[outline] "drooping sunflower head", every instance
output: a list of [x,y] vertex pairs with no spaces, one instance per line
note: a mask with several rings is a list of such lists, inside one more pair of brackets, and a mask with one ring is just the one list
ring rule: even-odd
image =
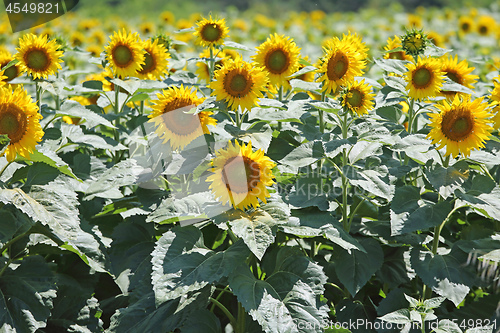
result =
[[0,88],[0,134],[9,136],[10,142],[4,153],[8,161],[11,162],[19,155],[25,158],[29,158],[30,153],[34,151],[36,145],[41,141],[44,134],[39,121],[42,117],[38,112],[38,106],[32,100],[31,96],[29,96],[22,86],[17,86],[15,90],[8,88]]
[[211,183],[209,187],[217,198],[219,198],[224,203],[230,203],[234,208],[242,210],[251,207],[255,208],[260,206],[259,199],[266,204],[266,198],[271,196],[266,187],[274,184],[272,169],[276,164],[264,155],[264,151],[260,149],[253,153],[251,143],[240,145],[237,141],[234,143],[229,142],[227,149],[220,149],[212,161],[213,169],[213,174],[207,178],[207,182]]
[[256,103],[258,98],[263,97],[263,91],[265,91],[268,80],[266,72],[260,67],[254,67],[249,63],[244,61],[239,57],[234,60],[230,59],[218,70],[214,73],[214,81],[210,83],[210,88],[213,89],[212,95],[215,95],[217,100],[224,100],[232,110],[237,110],[239,106],[243,110],[250,110]]
[[[479,78],[477,75],[469,74],[476,68],[468,66],[468,62],[465,60],[458,62],[458,56],[453,57],[449,55],[446,55],[440,58],[441,64],[441,71],[443,71],[445,76],[454,82],[462,85],[469,88],[473,88],[472,84],[476,82]],[[442,91],[443,95],[448,98],[453,99],[457,92],[451,91]]]
[[406,89],[409,91],[408,95],[413,98],[420,99],[437,96],[443,84],[444,74],[441,70],[441,66],[439,60],[428,57],[424,58],[418,57],[417,63],[411,63],[406,65],[409,71],[405,73],[405,79],[407,83]]
[[373,102],[375,94],[372,93],[372,87],[368,84],[363,81],[356,81],[349,83],[340,96],[341,105],[346,109],[350,111],[354,112],[359,116],[368,113],[369,110],[373,108],[375,102]]
[[141,42],[137,33],[127,33],[123,28],[123,30],[116,32],[111,36],[108,44],[105,48],[106,53],[106,57],[114,73],[117,77],[124,78],[128,76],[135,76],[137,72],[142,69],[142,65],[144,65],[145,55],[142,42]]
[[25,35],[19,39],[19,47],[15,49],[19,52],[13,56],[19,61],[18,65],[21,72],[27,72],[28,75],[32,75],[33,79],[43,78],[47,79],[49,75],[55,74],[58,70],[62,68],[60,64],[62,62],[61,58],[63,54],[63,51],[59,50],[59,46],[55,40],[48,40],[47,36],[37,36],[31,33]]
[[143,79],[147,79],[154,80],[159,79],[166,73],[167,69],[169,54],[163,45],[159,44],[159,40],[155,40],[147,39],[143,44],[143,48],[145,52],[145,58],[144,63],[141,69],[137,71],[136,76]]
[[172,87],[156,95],[158,99],[152,101],[152,106],[153,112],[149,115],[150,121],[154,123],[158,135],[165,143],[169,142],[173,150],[182,149],[192,141],[203,134],[209,134],[208,125],[215,125],[217,121],[209,116],[213,114],[212,112],[202,111],[196,114],[187,113],[193,108],[202,103],[204,99],[197,96],[197,89],[188,88],[181,85],[180,87]]
[[[208,62],[209,61],[205,60],[210,58],[210,49],[204,49],[199,55],[200,60],[196,62],[197,69],[195,73],[201,81],[210,82],[210,74]],[[219,51],[214,54],[215,58],[214,70],[219,70],[225,63],[228,57],[225,51]]]
[[266,41],[257,48],[257,54],[252,57],[258,66],[263,68],[267,73],[271,84],[279,87],[284,85],[288,85],[288,77],[298,70],[300,54],[300,49],[290,37],[281,36],[275,33],[275,34],[268,37]]
[[326,42],[324,49],[325,54],[319,61],[317,65],[320,76],[317,81],[324,83],[322,85],[322,91],[329,93],[335,93],[338,87],[353,81],[355,76],[361,76],[366,65],[366,61],[363,59],[362,54],[358,52],[354,45],[350,44],[345,40],[339,40],[337,37]]
[[[387,45],[383,49],[387,52],[383,55],[385,59],[395,59],[402,60],[413,61],[413,57],[410,55],[406,54],[406,52],[402,49],[401,40],[399,36],[395,35],[394,38],[389,37],[387,41]],[[392,50],[396,50],[397,51],[392,51]]]
[[402,47],[405,52],[410,55],[415,56],[423,54],[426,48],[429,44],[427,37],[422,30],[413,29],[406,32],[406,34],[401,37],[402,43]]
[[489,123],[489,119],[491,115],[489,112],[490,105],[481,98],[473,100],[468,95],[465,97],[456,95],[452,102],[445,101],[437,106],[441,112],[430,114],[431,123],[429,125],[431,129],[427,137],[431,139],[433,144],[438,144],[437,150],[446,146],[446,155],[452,155],[454,159],[460,153],[464,156],[469,156],[472,149],[484,148],[484,143],[488,138],[493,129]]
[[195,32],[193,33],[196,37],[196,43],[204,47],[214,47],[223,44],[225,38],[228,37],[229,30],[225,23],[225,19],[214,19],[210,16],[208,19],[204,18],[199,22],[196,23]]

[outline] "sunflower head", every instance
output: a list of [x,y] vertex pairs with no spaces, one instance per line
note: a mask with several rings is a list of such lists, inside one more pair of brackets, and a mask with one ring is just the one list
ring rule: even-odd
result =
[[477,33],[481,35],[482,36],[487,36],[492,32],[496,30],[496,26],[497,24],[494,18],[488,15],[484,15],[480,16],[476,27],[477,31]]
[[257,48],[257,54],[252,57],[258,66],[263,68],[268,74],[270,83],[279,87],[288,84],[288,77],[298,70],[299,64],[300,50],[291,38],[279,35],[275,33],[275,34],[268,37],[266,41]]
[[394,38],[389,37],[387,41],[387,45],[383,49],[387,52],[383,55],[385,59],[394,59],[412,61],[413,57],[410,55],[406,54],[406,52],[402,49],[401,40],[399,36],[395,35]]
[[346,109],[350,111],[354,112],[359,116],[368,113],[369,110],[373,108],[375,102],[373,102],[375,94],[371,93],[372,89],[370,85],[363,81],[356,81],[349,83],[340,96],[341,105]]
[[205,47],[214,47],[223,44],[224,40],[228,35],[229,30],[225,23],[225,19],[214,19],[210,16],[209,18],[203,18],[200,22],[196,23],[195,32],[193,33],[196,38],[196,43]]
[[[473,89],[473,84],[480,78],[476,75],[470,74],[475,68],[473,67],[469,67],[467,61],[463,60],[459,62],[457,56],[453,57],[449,55],[446,55],[440,58],[441,66],[441,70],[444,74],[447,77],[454,82],[460,84],[464,86]],[[457,92],[451,91],[441,91],[444,96],[450,99],[453,99]]]
[[141,69],[137,71],[136,76],[143,79],[148,79],[153,80],[161,78],[167,70],[168,61],[166,60],[171,57],[163,45],[159,43],[159,40],[153,40],[149,39],[143,43],[143,48],[145,52],[145,58],[144,63]]
[[472,100],[469,95],[463,97],[457,95],[451,103],[445,100],[442,104],[438,105],[439,113],[430,114],[431,123],[429,125],[431,129],[427,137],[431,139],[433,144],[438,144],[438,150],[446,146],[446,156],[451,154],[454,158],[461,153],[463,156],[469,156],[472,149],[484,148],[484,143],[488,138],[493,129],[489,123],[489,119],[491,115],[489,112],[490,105],[481,98]]
[[237,110],[239,106],[243,110],[250,110],[256,103],[258,98],[262,97],[268,83],[267,75],[261,67],[254,67],[249,63],[244,61],[239,57],[235,60],[229,59],[219,70],[215,71],[214,77],[214,81],[210,83],[210,88],[213,89],[212,95],[215,95],[217,100],[222,100],[226,101],[231,109]]
[[143,49],[143,45],[139,38],[138,34],[127,33],[124,29],[121,31],[115,32],[110,38],[109,44],[105,47],[106,57],[114,73],[117,77],[124,78],[128,76],[135,76],[137,72],[142,69],[142,65],[144,65],[145,56],[145,52]]
[[[210,49],[204,49],[199,55],[200,60],[196,62],[197,69],[195,74],[197,74],[199,79],[206,82],[210,82],[210,73],[209,66],[206,60],[210,58]],[[217,70],[221,68],[225,63],[228,57],[225,51],[218,51],[215,55],[215,60],[214,69]]]
[[272,171],[276,164],[264,155],[264,151],[260,149],[253,153],[251,143],[240,145],[237,141],[234,143],[229,142],[228,148],[217,151],[215,157],[212,161],[213,169],[212,167],[213,174],[207,178],[207,182],[211,183],[209,187],[217,198],[219,198],[224,203],[230,203],[234,208],[242,210],[252,207],[256,208],[260,206],[259,199],[266,204],[266,198],[271,196],[266,187],[274,183]]
[[420,30],[413,29],[406,32],[406,34],[401,37],[402,43],[402,47],[405,52],[410,55],[415,56],[423,54],[426,48],[429,44],[429,41],[423,31],[424,30]]
[[198,97],[196,89],[186,88],[181,85],[180,88],[176,87],[172,87],[156,95],[158,100],[153,100],[152,113],[148,116],[155,125],[157,134],[165,143],[169,142],[172,150],[182,149],[193,140],[204,134],[209,134],[208,125],[216,125],[216,120],[209,116],[213,114],[212,112],[202,111],[196,114],[188,113],[190,109],[202,103],[204,99]]
[[60,64],[62,62],[61,58],[63,54],[63,51],[59,50],[59,46],[55,40],[48,40],[47,36],[37,36],[33,34],[27,34],[19,39],[19,47],[15,49],[19,52],[14,57],[19,61],[18,65],[21,72],[27,72],[28,75],[32,75],[33,79],[43,78],[47,79],[49,75],[55,74],[58,70],[62,68]]
[[408,95],[413,98],[418,99],[422,99],[430,97],[435,97],[439,93],[443,83],[444,74],[441,70],[440,62],[436,59],[428,57],[424,58],[418,57],[417,63],[411,63],[406,65],[408,71],[405,75],[405,79],[407,83],[406,87],[409,91]]
[[320,76],[317,81],[324,83],[322,85],[322,91],[329,93],[335,93],[338,87],[353,81],[355,76],[361,76],[366,65],[366,61],[363,57],[363,53],[358,52],[355,46],[345,39],[341,40],[334,38],[327,41],[324,47],[325,54],[316,65]]
[[467,34],[474,30],[475,26],[474,24],[474,20],[471,17],[467,16],[463,16],[459,18],[458,27],[460,32],[464,34]]
[[153,39],[154,41],[158,41],[158,44],[163,45],[167,52],[169,51],[173,41],[172,38],[164,34],[157,34]]
[[7,135],[10,141],[8,146],[4,152],[8,161],[12,161],[19,155],[25,158],[29,158],[30,153],[34,151],[35,147],[41,140],[44,134],[39,121],[42,117],[38,112],[38,107],[27,93],[22,86],[17,86],[14,91],[9,88],[0,88],[0,135]]

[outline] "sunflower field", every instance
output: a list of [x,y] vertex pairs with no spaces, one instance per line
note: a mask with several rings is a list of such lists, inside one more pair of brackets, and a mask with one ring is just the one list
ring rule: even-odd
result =
[[5,15],[0,25],[0,332],[34,333],[73,332],[159,333],[352,332],[500,333],[500,6],[485,8],[419,8],[414,12],[362,10],[356,13],[294,12],[252,15],[232,9],[219,13],[198,13],[179,18],[167,10],[146,19],[128,20],[114,16],[101,20],[73,12],[45,24],[13,34]]

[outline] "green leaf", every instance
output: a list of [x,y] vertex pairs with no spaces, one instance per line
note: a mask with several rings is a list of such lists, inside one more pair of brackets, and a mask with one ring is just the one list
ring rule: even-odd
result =
[[410,311],[407,309],[401,309],[396,311],[394,311],[379,318],[382,320],[390,323],[397,324],[407,324],[412,322],[410,315]]
[[279,271],[272,275],[265,281],[256,279],[251,272],[246,264],[241,264],[234,268],[234,272],[229,278],[229,285],[245,309],[262,327],[265,332],[321,332],[321,322],[327,318],[327,307],[322,305],[318,297],[311,288],[300,276],[288,271]]
[[401,75],[408,71],[406,65],[410,63],[411,62],[403,60],[395,59],[391,59],[375,58],[375,63],[381,68],[385,71]]
[[95,134],[85,134],[80,126],[76,126],[63,123],[61,125],[62,135],[70,142],[77,144],[82,147],[91,147],[97,149],[103,149],[113,151],[123,150],[127,150],[127,147],[119,143],[115,142],[109,138],[105,138]]
[[256,257],[261,260],[267,248],[274,242],[275,236],[272,228],[276,223],[272,217],[267,212],[260,210],[256,210],[249,214],[240,211],[234,220],[229,221],[231,228],[235,235],[241,238]]
[[239,43],[232,41],[225,41],[224,44],[224,48],[235,50],[244,51],[249,51],[254,52],[254,49],[248,47]]
[[137,165],[137,161],[134,159],[127,159],[115,165],[111,168],[107,170],[97,179],[91,182],[86,191],[84,200],[91,200],[96,197],[117,199],[123,197],[123,195],[119,189],[120,187],[134,184],[143,168]]
[[235,266],[244,261],[249,255],[248,247],[241,241],[237,242],[224,251],[215,253],[204,246],[201,231],[191,225],[186,227],[176,227],[165,233],[158,241],[152,254],[152,263],[153,267],[152,282],[157,305],[182,296],[188,292],[196,291],[230,274]]
[[296,173],[298,172],[298,168],[302,167],[307,166],[315,162],[324,157],[324,149],[321,141],[310,141],[301,145],[293,150],[280,161],[281,163],[291,167],[291,172]]
[[435,190],[439,191],[442,197],[447,198],[467,180],[467,173],[469,169],[466,161],[462,160],[447,168],[443,168],[440,164],[436,164],[428,166],[424,169],[424,173],[427,179],[431,184]]
[[455,191],[455,195],[461,200],[457,200],[457,204],[462,205],[467,205],[474,209],[483,215],[496,220],[500,220],[500,187],[496,186],[490,193],[484,193],[477,195],[466,193],[461,192],[463,191],[457,190]]
[[423,230],[440,225],[452,210],[453,206],[448,202],[444,201],[436,204],[433,203],[421,202],[418,188],[413,186],[406,185],[396,189],[393,200],[391,204],[391,235],[400,235],[418,230]]
[[360,187],[368,192],[390,201],[394,194],[394,185],[390,185],[388,177],[382,177],[381,174],[374,170],[356,170],[355,166],[347,165],[343,168],[343,173],[349,180],[352,185]]
[[411,265],[417,274],[427,286],[431,287],[434,292],[452,301],[457,307],[468,294],[471,285],[474,285],[475,277],[472,273],[465,269],[460,261],[455,258],[450,254],[446,255],[433,254],[427,251],[421,251],[415,248],[411,252]]
[[207,333],[218,333],[222,332],[221,324],[217,316],[216,316],[211,312],[206,309],[200,309],[197,313],[188,320],[186,322],[181,328],[181,332],[186,333],[198,333],[202,332]]
[[103,125],[112,128],[116,128],[110,121],[96,113],[86,108],[76,101],[70,100],[66,100],[62,105],[60,110],[57,110],[57,115],[63,115],[82,118],[84,120],[85,120],[82,124],[89,128],[89,129],[99,125]]
[[[56,280],[53,273],[43,258],[39,256],[29,256],[8,266],[0,278],[0,331],[5,332],[28,332],[33,333],[40,328],[44,328],[49,317],[52,306],[52,301],[56,296]],[[6,264],[3,258],[2,266]]]
[[58,170],[64,174],[76,179],[79,180],[79,178],[75,176],[73,172],[66,162],[65,162],[53,151],[46,147],[41,147],[40,149],[36,150],[32,153],[31,153],[29,158],[19,157],[17,159],[18,161],[22,161],[41,162],[46,164]]
[[[15,211],[11,211],[5,206],[0,209],[0,246],[2,246],[13,238],[14,235],[22,233],[26,231],[33,226],[34,223],[29,219],[25,217],[16,215],[23,215]],[[0,198],[2,195],[0,191]]]
[[404,94],[406,93],[406,85],[407,85],[403,77],[391,76],[384,75],[384,80],[388,86],[395,89]]
[[334,263],[336,273],[341,282],[345,286],[352,296],[355,296],[358,292],[368,281],[377,270],[382,266],[384,258],[382,249],[377,241],[373,239],[362,239],[361,243],[366,252],[362,252],[354,249],[351,254],[343,250],[335,251],[332,257],[332,262]]
[[33,185],[43,185],[48,183],[56,179],[60,175],[60,171],[56,168],[44,163],[40,162],[35,162],[28,168],[28,172],[26,181],[24,187],[28,188]]
[[439,321],[438,326],[434,331],[436,333],[462,333],[462,331],[458,325],[458,324],[453,322],[453,321],[446,319]]

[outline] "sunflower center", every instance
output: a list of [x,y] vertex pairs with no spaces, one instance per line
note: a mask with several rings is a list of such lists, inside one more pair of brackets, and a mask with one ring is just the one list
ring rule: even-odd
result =
[[249,78],[246,72],[242,73],[238,71],[233,70],[226,75],[224,79],[224,87],[227,93],[232,96],[240,98],[246,96],[250,90],[252,86],[252,82]]
[[43,50],[35,49],[34,49],[27,52],[26,53],[24,57],[26,63],[29,68],[32,69],[36,70],[41,71],[45,70],[48,66],[50,61],[49,60],[48,55]]
[[364,94],[358,90],[357,89],[354,89],[350,90],[346,97],[346,102],[351,106],[356,108],[362,106]]
[[480,34],[483,35],[487,34],[488,30],[489,29],[485,26],[480,26],[479,31]]
[[149,52],[146,52],[145,55],[145,63],[146,64],[142,65],[142,69],[139,72],[139,73],[144,74],[151,72],[156,68],[156,62]]
[[201,35],[204,41],[210,42],[214,42],[218,40],[221,36],[222,32],[218,25],[216,24],[206,24],[203,28],[201,32]]
[[340,79],[344,76],[347,71],[349,66],[349,62],[346,55],[340,52],[330,59],[327,66],[327,75],[330,80],[336,80]]
[[266,57],[266,62],[265,60],[266,67],[271,73],[276,74],[280,74],[284,72],[288,69],[289,65],[288,57],[287,56],[283,51],[284,50],[275,50],[275,51],[268,53]]
[[117,45],[113,51],[113,59],[118,67],[125,67],[129,65],[133,60],[133,55],[131,51],[127,46],[123,45]]
[[3,75],[7,77],[8,78],[4,80],[6,81],[10,81],[18,76],[18,70],[17,66],[14,65],[5,70]]
[[461,26],[462,30],[466,32],[469,31],[470,27],[470,24],[468,23],[463,23]]
[[245,156],[236,156],[229,159],[224,166],[222,172],[222,179],[228,190],[237,193],[248,193],[260,183],[260,167],[258,163]]
[[466,110],[451,110],[443,116],[442,123],[442,131],[445,136],[449,139],[455,141],[461,141],[467,138],[473,131],[473,127],[474,121],[471,114]]
[[447,72],[445,75],[451,80],[454,82],[461,84],[462,84],[462,81],[460,76],[455,72]]
[[194,134],[201,126],[199,116],[192,114],[186,113],[184,112],[189,111],[188,106],[194,106],[194,102],[190,99],[182,98],[176,98],[166,105],[163,111],[162,120],[164,125],[173,133],[180,136]]
[[389,55],[389,59],[392,59],[405,60],[404,57],[404,52],[402,51],[397,51],[395,52],[390,52]]
[[11,143],[15,143],[21,140],[25,133],[28,125],[28,120],[26,116],[23,111],[14,104],[10,103],[8,104],[0,105],[0,134],[4,134],[8,136],[11,141]]
[[416,87],[420,89],[422,88],[426,88],[431,82],[432,77],[432,73],[426,68],[418,68],[414,73],[413,78],[413,82]]

